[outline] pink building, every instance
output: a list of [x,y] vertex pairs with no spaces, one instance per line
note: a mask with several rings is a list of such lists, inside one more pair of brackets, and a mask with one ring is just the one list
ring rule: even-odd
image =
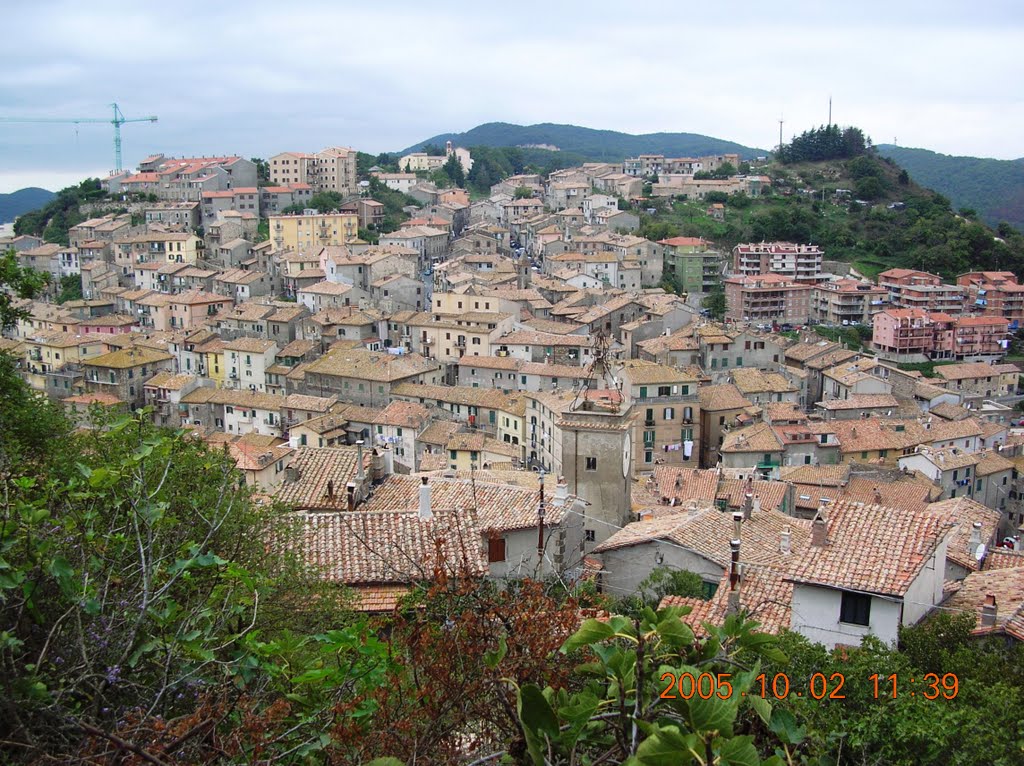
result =
[[873,320],[873,345],[880,355],[902,361],[950,360],[963,361],[999,360],[1005,353],[1005,342],[1008,336],[1008,321],[1001,317],[955,317],[939,312],[927,312],[920,309],[890,309],[876,314]]
[[776,322],[798,324],[807,323],[810,313],[812,287],[807,284],[798,284],[780,275],[769,273],[757,276],[734,277],[724,280],[726,304],[726,318],[736,321],[747,321],[757,323],[771,323]]

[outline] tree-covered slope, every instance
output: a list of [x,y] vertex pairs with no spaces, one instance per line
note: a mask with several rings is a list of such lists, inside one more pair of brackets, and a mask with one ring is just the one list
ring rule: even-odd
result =
[[593,161],[614,161],[645,153],[663,154],[667,156],[697,156],[722,153],[739,153],[744,159],[767,154],[766,150],[749,147],[730,141],[691,133],[657,133],[636,135],[608,130],[599,130],[571,125],[546,123],[527,126],[497,122],[483,124],[463,133],[442,134],[427,139],[400,152],[418,151],[426,144],[444,145],[448,139],[461,146],[485,145],[492,146],[526,146],[537,145],[554,146],[563,151],[579,154]]
[[53,192],[37,187],[28,187],[6,194],[0,194],[0,223],[6,223],[13,222],[19,215],[35,210],[44,206],[55,196]]
[[933,189],[950,198],[955,207],[973,208],[983,220],[994,226],[1003,220],[1020,230],[1024,230],[1024,165],[1021,161],[946,155],[923,149],[898,147],[891,145],[878,145],[879,154],[892,158],[909,172],[918,183]]

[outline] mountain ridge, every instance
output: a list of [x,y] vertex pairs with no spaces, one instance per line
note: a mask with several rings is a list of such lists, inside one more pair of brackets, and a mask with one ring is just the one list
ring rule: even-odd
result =
[[900,147],[890,144],[880,144],[875,147],[880,155],[893,159],[919,183],[947,196],[956,208],[965,207],[974,209],[982,220],[995,227],[1003,221],[1020,230],[1024,230],[1024,159],[1003,160],[956,155],[948,155],[921,148]]
[[403,154],[420,150],[427,144],[443,145],[448,140],[463,146],[483,145],[499,147],[539,145],[557,146],[560,151],[579,154],[592,161],[620,161],[628,157],[644,153],[663,154],[667,156],[699,156],[712,154],[739,153],[744,160],[767,154],[767,150],[750,147],[734,142],[699,134],[662,132],[645,134],[636,134],[557,123],[541,123],[526,126],[502,122],[483,123],[462,133],[444,133],[426,139],[396,153]]
[[19,215],[41,208],[56,196],[54,192],[38,187],[26,187],[10,193],[0,194],[0,223],[12,223]]

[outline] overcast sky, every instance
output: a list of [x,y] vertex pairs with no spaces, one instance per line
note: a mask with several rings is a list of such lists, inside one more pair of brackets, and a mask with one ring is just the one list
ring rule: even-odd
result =
[[[835,123],[861,126],[875,142],[927,148],[938,152],[1009,159],[1024,156],[1024,56],[1021,52],[1024,5],[1014,0],[899,2],[618,2],[401,2],[229,2],[117,3],[112,2],[14,2],[4,9],[4,65],[0,70],[0,117],[105,117],[116,100],[128,118],[157,114],[159,122],[123,126],[124,165],[132,168],[147,154],[269,156],[283,150],[314,151],[328,145],[347,145],[372,153],[398,150],[439,133],[463,131],[485,122],[557,122],[636,133],[667,131],[700,133],[766,149],[777,143],[781,115],[785,138],[827,121],[830,94]],[[0,193],[35,184],[54,190],[90,175],[104,175],[113,167],[112,126],[0,123]]]

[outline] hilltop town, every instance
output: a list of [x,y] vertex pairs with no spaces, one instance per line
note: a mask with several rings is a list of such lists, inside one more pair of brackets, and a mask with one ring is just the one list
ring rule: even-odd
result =
[[[262,181],[255,163],[240,157],[146,157],[135,170],[106,178],[96,216],[70,227],[67,246],[24,234],[5,241],[21,265],[50,275],[48,293],[16,304],[22,316],[1,341],[30,387],[58,401],[83,429],[98,413],[144,409],[157,425],[181,429],[230,454],[250,487],[300,514],[309,528],[309,560],[333,582],[355,589],[362,610],[384,613],[428,573],[407,564],[433,556],[433,542],[416,524],[458,523],[471,539],[473,571],[495,579],[557,576],[619,596],[632,593],[660,566],[699,574],[706,599],[688,620],[773,604],[763,630],[791,629],[827,646],[856,643],[868,632],[888,641],[950,599],[977,613],[977,630],[1014,632],[1022,602],[1005,603],[972,584],[992,567],[1022,566],[1024,435],[1017,428],[1018,366],[1002,361],[1024,315],[1024,288],[1011,272],[969,271],[947,285],[939,275],[894,267],[869,280],[850,269],[831,274],[827,251],[806,242],[750,242],[726,250],[698,237],[649,240],[637,235],[644,193],[700,199],[772,193],[768,175],[738,174],[738,155],[674,158],[649,155],[503,179],[482,199],[423,179],[450,161],[472,168],[470,151],[449,145],[443,154],[399,157],[397,173],[373,168],[358,178],[356,150],[334,146],[315,153],[287,151],[268,159]],[[405,195],[404,221],[393,231],[379,232],[386,206],[369,194],[372,187]],[[61,279],[81,276],[81,298],[55,303]],[[374,562],[368,552],[377,538],[395,541],[397,554]],[[342,200],[332,212],[307,207],[327,192]],[[703,306],[714,293],[725,293],[721,317]],[[726,205],[714,201],[705,214],[720,217]],[[350,530],[376,526],[370,540]],[[126,211],[102,213],[111,200]],[[852,329],[863,343],[843,342]]]

